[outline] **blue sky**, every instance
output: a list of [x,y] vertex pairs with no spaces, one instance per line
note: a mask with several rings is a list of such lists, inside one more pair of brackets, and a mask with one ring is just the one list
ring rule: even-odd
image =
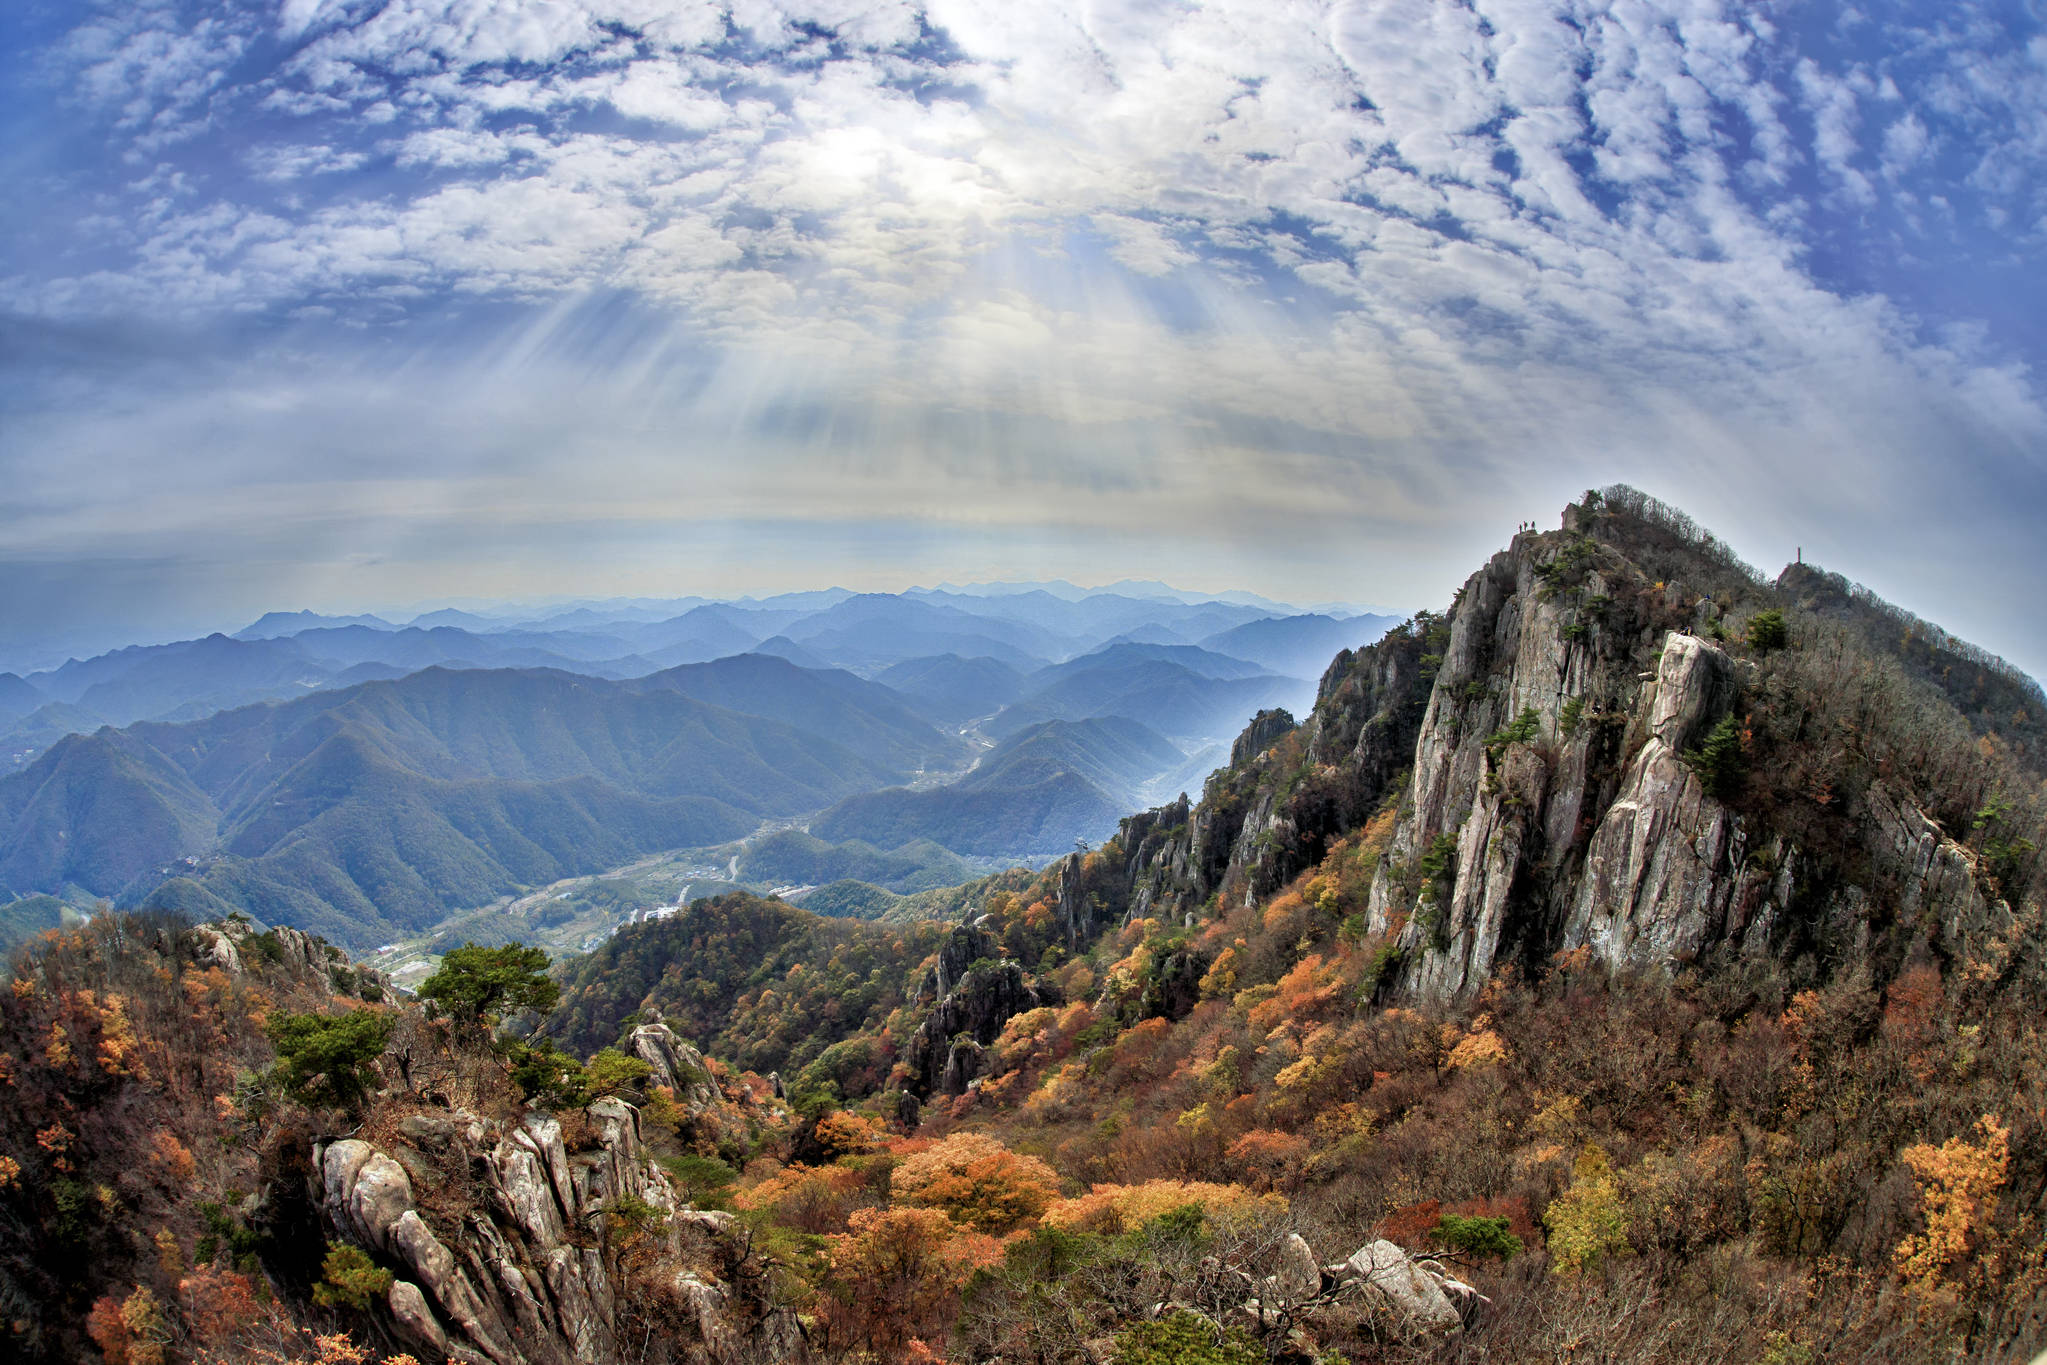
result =
[[1679,504],[1771,572],[1796,549],[2042,674],[2046,511],[2047,41],[2038,4],[1869,5],[1253,0],[946,0],[924,5],[853,0],[283,0],[13,0],[0,23],[0,638],[179,633],[279,607],[353,608],[444,596],[720,592],[996,577],[1149,578],[1292,597],[1440,605],[1481,556],[1585,487],[1625,479]]

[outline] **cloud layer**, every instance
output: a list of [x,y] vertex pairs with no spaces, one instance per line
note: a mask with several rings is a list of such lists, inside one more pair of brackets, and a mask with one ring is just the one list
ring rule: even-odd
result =
[[1509,527],[1589,483],[1624,477],[1680,502],[1767,564],[1796,546],[2041,671],[2047,423],[2038,381],[2047,203],[2047,40],[2027,11],[2001,4],[1832,9],[1726,3],[1182,0],[778,0],[287,0],[277,5],[134,1],[10,24],[13,203],[3,212],[0,561],[40,572],[106,561],[161,563],[194,605],[237,577],[331,602],[458,591],[650,589],[1021,570],[1163,570],[1313,597],[1433,600]]

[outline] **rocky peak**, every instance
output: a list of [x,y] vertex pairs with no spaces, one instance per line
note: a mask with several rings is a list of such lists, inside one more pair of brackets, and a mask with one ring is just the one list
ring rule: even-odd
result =
[[936,1093],[960,1095],[982,1072],[986,1048],[996,1040],[1006,1022],[1017,1014],[1057,1000],[1051,986],[1032,983],[1019,963],[1001,958],[1000,943],[977,920],[957,925],[945,939],[920,991],[920,998],[935,1001],[931,1012],[912,1037],[904,1061],[909,1068],[908,1091],[922,1099]]
[[697,1049],[680,1039],[666,1023],[658,1020],[635,1027],[628,1039],[628,1052],[647,1062],[652,1069],[650,1081],[653,1085],[668,1087],[693,1118],[718,1105],[721,1098],[711,1081],[710,1073]]
[[191,950],[194,961],[238,977],[251,970],[278,971],[291,980],[327,993],[349,995],[368,1000],[388,999],[392,989],[388,978],[376,969],[352,963],[345,952],[321,938],[284,925],[260,931],[247,918],[236,916],[192,927]]
[[927,998],[942,999],[951,994],[976,962],[1000,956],[1000,946],[992,936],[975,921],[956,925],[939,947],[935,963],[923,987],[923,993]]
[[1795,605],[1684,516],[1619,488],[1567,508],[1560,531],[1523,531],[1467,580],[1444,615],[1421,614],[1374,645],[1340,654],[1320,682],[1315,710],[1296,728],[1268,712],[1248,726],[1196,805],[1176,804],[1127,818],[1117,839],[1122,856],[1104,871],[1073,857],[1060,868],[1061,910],[1072,934],[1108,927],[1110,914],[1180,921],[1216,901],[1245,904],[1276,891],[1402,793],[1366,909],[1367,928],[1393,940],[1382,985],[1394,995],[1441,1001],[1470,995],[1504,964],[1543,969],[1556,954],[1581,948],[1611,966],[1649,966],[1784,950],[1789,943],[1837,962],[1898,917],[1872,900],[1920,907],[1943,953],[1958,935],[1989,935],[2009,912],[1985,897],[1968,851],[1883,778],[1825,811],[1824,822],[1774,821],[1768,803],[1733,809],[1702,776],[1695,753],[1760,684],[1756,665],[1722,645],[1730,611]]
[[1280,739],[1296,728],[1296,722],[1290,713],[1283,709],[1273,708],[1258,712],[1233,742],[1230,761],[1232,767],[1242,766],[1269,748]]
[[1639,968],[1767,952],[1797,919],[1851,949],[1870,935],[1866,886],[1883,885],[1928,910],[1936,926],[1980,925],[1996,915],[1972,879],[1953,871],[1968,855],[1952,841],[1940,852],[1896,830],[1926,818],[1879,785],[1835,847],[1811,848],[1726,805],[1711,792],[1690,755],[1753,682],[1748,666],[1691,628],[1718,619],[1718,606],[1673,578],[1653,580],[1615,546],[1573,529],[1597,524],[1580,513],[1560,533],[1524,534],[1466,583],[1449,617],[1448,635],[1414,747],[1411,785],[1371,891],[1367,926],[1396,940],[1391,983],[1398,994],[1435,1001],[1468,997],[1507,961],[1538,968],[1559,952],[1582,949],[1609,966]]

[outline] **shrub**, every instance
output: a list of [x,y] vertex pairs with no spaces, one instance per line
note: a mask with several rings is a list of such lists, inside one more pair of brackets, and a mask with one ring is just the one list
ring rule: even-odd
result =
[[1629,1250],[1617,1181],[1605,1152],[1596,1145],[1587,1145],[1575,1162],[1572,1184],[1544,1213],[1554,1271],[1567,1275],[1595,1267],[1606,1257]]
[[521,1042],[511,1042],[506,1054],[511,1064],[509,1075],[522,1100],[550,1109],[578,1107],[587,1101],[585,1070],[569,1055],[559,1050],[551,1040],[544,1038],[531,1045]]
[[1479,1258],[1494,1257],[1508,1259],[1524,1250],[1521,1239],[1512,1232],[1508,1218],[1479,1216],[1466,1217],[1453,1214],[1444,1214],[1433,1229],[1434,1236],[1448,1250]]
[[1698,774],[1707,793],[1721,800],[1730,800],[1740,792],[1746,776],[1746,756],[1743,750],[1741,729],[1734,717],[1730,714],[1715,725],[1699,748],[1687,751],[1683,758]]
[[331,1243],[322,1265],[323,1277],[313,1288],[314,1301],[324,1307],[344,1307],[360,1311],[368,1308],[371,1302],[381,1298],[389,1291],[394,1278],[392,1272],[376,1266],[362,1250],[349,1244]]
[[592,1099],[613,1094],[630,1098],[639,1095],[641,1083],[652,1073],[652,1066],[643,1059],[629,1056],[612,1047],[606,1047],[593,1056],[582,1070],[587,1093]]
[[1773,608],[1758,613],[1749,620],[1746,631],[1746,641],[1750,648],[1760,652],[1785,648],[1788,642],[1788,634],[1786,622],[1782,612]]
[[1489,757],[1497,758],[1499,752],[1512,745],[1532,743],[1540,736],[1541,728],[1539,714],[1531,707],[1525,707],[1513,721],[1487,738],[1486,745]]
[[1182,1309],[1162,1318],[1131,1325],[1117,1336],[1114,1359],[1118,1365],[1265,1365],[1267,1352],[1246,1334],[1235,1327],[1219,1327],[1202,1317]]
[[738,1177],[731,1166],[718,1159],[692,1154],[661,1158],[659,1162],[688,1205],[698,1208],[723,1208],[730,1203],[730,1188]]
[[1260,1195],[1242,1185],[1157,1179],[1135,1185],[1095,1184],[1088,1194],[1056,1201],[1045,1209],[1043,1224],[1072,1230],[1113,1234],[1141,1226],[1190,1207],[1202,1214],[1253,1214],[1263,1210],[1283,1215],[1288,1201],[1276,1194]]
[[1938,1146],[1922,1143],[1906,1148],[1900,1156],[1919,1184],[1926,1231],[1906,1236],[1893,1254],[1899,1273],[1909,1287],[1926,1294],[1934,1291],[1951,1266],[1963,1259],[1995,1210],[1998,1195],[2005,1185],[2010,1165],[2009,1129],[1994,1115],[1986,1115],[1977,1122],[1978,1143],[1957,1136]]
[[308,1106],[332,1105],[349,1109],[359,1104],[375,1082],[374,1063],[386,1047],[394,1026],[394,1018],[366,1006],[341,1015],[278,1013],[272,1016],[266,1031],[278,1055],[276,1075],[285,1092]]

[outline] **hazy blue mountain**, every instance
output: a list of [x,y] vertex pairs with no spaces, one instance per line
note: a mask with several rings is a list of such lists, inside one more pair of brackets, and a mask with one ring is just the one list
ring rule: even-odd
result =
[[[912,774],[913,766],[874,762],[822,733],[708,704],[674,686],[614,683],[556,671],[434,669],[282,704],[241,708],[186,725],[146,724],[66,739],[26,769],[0,780],[0,889],[21,893],[72,888],[132,900],[168,874],[182,871],[185,883],[166,895],[207,897],[364,944],[531,884],[602,868],[657,849],[722,842],[751,830],[761,816],[799,813]],[[828,722],[873,748],[893,729],[910,742],[953,744],[910,715],[893,692],[840,675],[822,682],[817,703]],[[733,672],[786,664],[742,661]],[[792,705],[793,682],[775,704]]]
[[747,597],[733,600],[725,605],[752,611],[799,611],[807,614],[827,609],[856,595],[849,589],[834,587],[829,589],[796,591],[760,597]]
[[1067,653],[1083,652],[1116,638],[1143,631],[1162,643],[1188,643],[1224,628],[1259,618],[1267,613],[1253,607],[1210,602],[1191,605],[1171,598],[1140,598],[1105,592],[1072,599],[1040,589],[997,595],[977,595],[931,591],[920,593],[921,600],[984,617],[1027,623],[1068,642]]
[[1019,697],[1024,689],[1024,675],[1011,666],[993,658],[963,658],[954,653],[906,660],[875,675],[875,681],[914,699],[932,719],[954,725],[991,715]]
[[679,620],[711,600],[700,597],[685,597],[673,599],[626,599],[588,603],[511,623],[514,628],[542,631],[628,632],[635,627],[655,626]]
[[17,720],[0,734],[0,771],[26,765],[68,734],[88,734],[108,724],[107,718],[72,704],[52,702]]
[[812,831],[826,840],[862,840],[883,848],[921,840],[930,840],[961,853],[997,857],[1044,856],[1070,850],[1077,839],[1097,840],[1114,831],[1125,808],[1078,774],[1067,772],[1033,786],[978,789],[944,788],[920,791],[897,788],[850,797],[813,822]]
[[377,616],[368,614],[341,616],[316,613],[309,610],[268,612],[250,625],[235,633],[234,638],[240,640],[270,639],[291,636],[308,629],[327,627],[360,626],[381,630],[396,630],[396,625]]
[[9,724],[32,713],[50,701],[48,695],[15,673],[0,673],[0,725]]
[[493,642],[549,649],[576,658],[600,661],[630,656],[644,657],[661,666],[706,661],[747,650],[773,630],[722,604],[699,604],[675,614],[651,619],[638,616],[623,618],[587,607],[530,623],[521,623],[490,636]]
[[1035,725],[1010,737],[984,756],[975,768],[952,786],[957,790],[980,791],[1035,785],[1066,772],[1076,773],[1118,801],[1129,801],[1151,778],[1186,761],[1186,754],[1149,727],[1124,717],[1098,717],[1078,721],[1054,720]]
[[[308,656],[343,668],[365,662],[378,662],[413,669],[452,664],[490,668],[562,668],[580,672],[608,665],[610,677],[631,674],[630,645],[614,637],[581,635],[573,632],[548,633],[504,631],[486,634],[450,625],[425,628],[411,626],[395,631],[377,631],[358,626],[307,630],[291,638]],[[652,671],[651,662],[636,671]]]
[[974,615],[956,608],[894,595],[866,594],[852,597],[787,627],[782,633],[819,657],[846,668],[879,669],[906,659],[943,653],[956,653],[964,657],[992,657],[1023,671],[1072,652],[1066,639],[1025,622]]
[[956,768],[967,757],[967,747],[957,736],[937,730],[896,691],[841,670],[809,670],[775,655],[745,654],[669,670],[635,681],[633,688],[671,690],[717,706],[777,720],[829,737],[853,752],[898,772]]
[[28,680],[51,699],[76,705],[115,725],[164,714],[196,701],[215,709],[298,696],[325,683],[335,670],[312,657],[302,645],[290,639],[239,640],[216,633],[205,638],[162,645],[130,647],[81,661],[75,660]]
[[445,608],[416,616],[406,623],[408,627],[425,630],[449,627],[480,633],[486,633],[504,630],[517,623],[513,620],[488,617],[454,608]]
[[636,647],[645,652],[671,648],[684,641],[693,641],[715,651],[713,658],[748,650],[775,631],[772,624],[766,626],[751,613],[742,612],[720,604],[706,604],[674,617],[643,627],[634,639]]
[[1216,679],[1244,679],[1270,672],[1256,663],[1197,646],[1120,641],[1059,664],[1049,666],[1027,677],[1025,686],[1034,693],[1080,675],[1124,668],[1148,662],[1169,662],[1201,677]]
[[785,636],[777,635],[761,642],[751,652],[783,658],[804,668],[822,670],[836,667],[808,649]]
[[1188,604],[1216,603],[1253,608],[1265,614],[1276,615],[1297,614],[1298,608],[1248,591],[1230,590],[1218,593],[1199,593],[1176,588],[1156,580],[1131,580],[1125,579],[1096,590],[1102,593],[1170,600]]
[[347,687],[366,682],[391,680],[403,676],[414,670],[398,665],[373,660],[353,665],[336,674],[330,685],[337,687]]
[[[1175,661],[1113,651],[1090,666],[1060,672],[1048,685],[1035,687],[981,728],[987,735],[1001,740],[1048,719],[1077,720],[1101,716],[1119,716],[1136,720],[1177,741],[1232,737],[1256,711],[1275,706],[1299,708],[1312,703],[1314,686],[1306,681],[1263,674],[1236,678],[1206,677]],[[1118,646],[1117,651],[1158,649],[1154,646]]]
[[1066,851],[1080,838],[1092,842],[1108,836],[1148,779],[1186,760],[1183,752],[1140,724],[1119,718],[1073,721],[1055,720],[1034,726],[998,746],[967,776],[948,786],[923,790],[897,788],[850,797],[811,822],[811,833],[825,840],[860,840],[885,849],[924,839],[967,854],[1018,856]]
[[1098,648],[1124,643],[1143,644],[1192,644],[1197,641],[1181,631],[1156,623],[1136,627],[1101,642]]
[[1378,640],[1399,621],[1392,616],[1364,615],[1342,620],[1318,613],[1253,621],[1207,637],[1200,642],[1204,648],[1254,661],[1271,672],[1318,680],[1341,650],[1358,648]]

